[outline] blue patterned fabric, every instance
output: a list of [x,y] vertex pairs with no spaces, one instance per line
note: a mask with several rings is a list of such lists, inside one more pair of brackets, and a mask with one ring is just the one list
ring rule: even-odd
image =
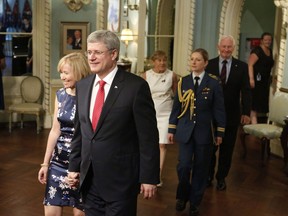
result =
[[46,189],[44,201],[44,205],[63,206],[71,206],[83,209],[81,202],[80,196],[77,189],[72,190],[69,186],[65,184],[64,180],[67,175],[68,171],[69,156],[71,151],[70,146],[74,131],[74,121],[76,108],[75,101],[75,96],[67,94],[64,87],[56,92],[58,103],[58,109],[57,118],[60,124],[60,129],[61,133],[57,141],[51,161],[49,168]]

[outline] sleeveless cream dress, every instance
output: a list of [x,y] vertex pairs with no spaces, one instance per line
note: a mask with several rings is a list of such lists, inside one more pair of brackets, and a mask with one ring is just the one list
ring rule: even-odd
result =
[[173,101],[173,92],[172,87],[173,77],[173,73],[172,71],[167,69],[164,73],[156,73],[151,69],[146,72],[146,81],[148,82],[151,92],[155,107],[157,120],[157,125],[159,133],[159,143],[162,144],[168,144],[168,138],[167,140],[168,130],[168,126],[170,114],[172,109]]

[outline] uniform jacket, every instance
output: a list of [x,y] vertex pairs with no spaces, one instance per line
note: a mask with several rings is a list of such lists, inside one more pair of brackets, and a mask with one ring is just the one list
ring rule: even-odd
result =
[[[224,96],[224,100],[226,113],[227,125],[231,126],[235,126],[239,125],[240,121],[241,110],[242,108],[242,114],[245,115],[250,116],[251,106],[251,91],[249,82],[248,67],[246,63],[232,57],[232,62],[229,76],[227,81],[223,89]],[[206,71],[218,77],[220,73],[219,70],[219,57],[209,60],[208,66],[206,67]],[[242,106],[240,105],[242,101]],[[240,99],[241,96],[241,101]]]
[[118,69],[104,104],[95,132],[93,132],[91,122],[89,116],[90,100],[93,83],[96,76],[92,75],[85,78],[78,82],[76,88],[76,99],[75,134],[71,145],[72,149],[69,164],[69,171],[74,172],[80,172],[80,191],[85,182],[89,168],[93,163],[93,171],[100,195],[107,201],[120,200],[139,193],[140,183],[155,184],[159,184],[159,146],[157,125],[154,106],[148,84],[144,79],[133,74]]
[[[169,127],[168,132],[175,134],[176,141],[180,143],[187,143],[193,134],[199,143],[208,144],[212,144],[212,140],[213,136],[223,137],[225,129],[225,112],[222,88],[219,80],[217,77],[208,75],[206,71],[196,93],[196,99],[190,95],[183,99],[190,100],[188,107],[185,112],[185,105],[179,99],[179,90],[182,95],[187,95],[192,92],[194,92],[194,82],[191,74],[182,78],[182,84],[179,80],[178,87],[178,91],[175,95],[173,106],[169,121]],[[191,113],[191,108],[193,108],[193,113]]]

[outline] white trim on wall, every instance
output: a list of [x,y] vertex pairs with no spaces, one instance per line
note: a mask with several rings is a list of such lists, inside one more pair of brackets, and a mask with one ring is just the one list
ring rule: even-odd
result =
[[44,99],[43,104],[45,112],[44,123],[44,128],[50,128],[52,124],[52,114],[49,112],[51,104],[50,97],[51,92],[50,89],[50,59],[50,33],[51,35],[50,29],[51,29],[50,25],[51,19],[51,0],[42,0],[44,1],[33,0],[33,43],[33,74],[39,77],[43,81],[44,87]]
[[[285,71],[287,71],[288,66],[285,58],[287,54],[287,43],[286,43],[288,36],[288,10],[287,12],[288,6],[288,0],[274,0],[274,4],[277,6],[275,23],[276,21],[275,28],[276,37],[278,40],[278,33],[280,34],[279,41],[280,45],[279,46],[279,51],[274,49],[278,46],[273,46],[273,53],[279,53],[276,56],[277,61],[275,66],[274,73],[278,75],[277,76],[276,91],[282,88],[287,89],[288,89],[288,73],[285,74]],[[282,17],[277,17],[278,14],[282,15]],[[280,22],[281,26],[277,26]]]
[[97,0],[96,13],[97,14],[96,19],[96,29],[104,29],[105,19],[105,0]]
[[233,56],[238,57],[239,49],[240,29],[241,22],[241,18],[243,7],[245,0],[224,0],[223,3],[221,11],[220,21],[219,28],[219,38],[223,35],[230,35],[234,37],[236,44],[235,50],[234,51]]
[[174,44],[173,67],[173,71],[177,73],[178,75],[183,76],[187,75],[189,71],[190,55],[193,47],[193,34],[194,30],[195,10],[195,0],[189,0],[181,1],[175,0],[175,19],[174,40]]

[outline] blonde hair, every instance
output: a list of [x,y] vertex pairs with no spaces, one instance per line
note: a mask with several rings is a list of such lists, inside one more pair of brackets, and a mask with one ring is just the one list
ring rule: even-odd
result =
[[149,58],[153,61],[155,61],[157,59],[165,58],[163,59],[167,60],[167,56],[165,52],[161,50],[158,50],[154,52],[154,54]]
[[62,69],[65,64],[69,64],[72,70],[73,75],[76,81],[78,81],[83,78],[87,76],[92,73],[87,59],[85,55],[79,52],[75,52],[68,54],[61,58],[58,64],[57,68],[58,72],[61,72]]

